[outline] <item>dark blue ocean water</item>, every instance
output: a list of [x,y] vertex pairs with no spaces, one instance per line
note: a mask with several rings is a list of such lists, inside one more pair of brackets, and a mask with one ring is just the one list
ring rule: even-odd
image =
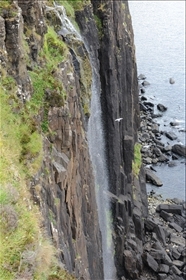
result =
[[[156,104],[161,103],[169,108],[163,115],[164,116],[156,121],[160,124],[161,130],[172,131],[176,133],[178,138],[174,143],[180,142],[185,143],[186,132],[179,132],[180,128],[185,128],[185,1],[129,1],[129,6],[132,20],[136,50],[136,55],[138,74],[145,74],[150,85],[146,90],[145,96]],[[152,188],[156,193],[161,194],[165,198],[170,198],[177,197],[185,199],[185,170],[186,166],[183,159],[177,162],[177,166],[171,168],[166,165],[156,166],[157,174],[163,183],[163,187],[159,188],[148,184],[147,189],[149,192]],[[169,122],[179,120],[179,127],[170,127]],[[172,86],[168,81],[171,77],[176,81]],[[164,141],[173,144],[171,140],[165,138]]]

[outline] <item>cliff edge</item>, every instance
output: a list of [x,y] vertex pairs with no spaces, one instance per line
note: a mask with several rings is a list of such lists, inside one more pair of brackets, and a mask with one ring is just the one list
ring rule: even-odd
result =
[[[110,202],[113,229],[111,235],[114,245],[113,256],[118,278],[125,277],[129,279],[138,279],[143,269],[142,255],[144,238],[144,219],[147,215],[147,202],[144,173],[141,167],[140,145],[138,144],[137,131],[139,126],[138,87],[132,24],[127,1],[58,1],[57,5],[50,1],[28,0],[0,1],[0,44],[1,116],[2,120],[1,131],[2,164],[1,181],[1,199],[2,209],[0,213],[2,226],[1,238],[3,246],[2,251],[4,257],[1,261],[0,275],[2,279],[84,279],[104,279],[103,270],[102,243],[96,200],[96,189],[94,168],[91,161],[87,137],[88,120],[91,114],[90,106],[91,98],[92,70],[90,56],[92,56],[101,87],[99,99],[101,106],[105,143],[106,165],[108,170],[109,188],[105,195]],[[66,17],[60,5],[64,6],[70,22],[76,23],[77,33],[64,31]],[[46,250],[37,250],[41,247]],[[6,243],[7,238],[11,243]]]

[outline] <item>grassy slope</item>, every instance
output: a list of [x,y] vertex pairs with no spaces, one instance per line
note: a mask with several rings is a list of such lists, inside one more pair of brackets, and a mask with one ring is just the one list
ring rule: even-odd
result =
[[30,101],[25,106],[17,99],[16,95],[17,87],[15,82],[12,78],[5,75],[1,78],[0,93],[0,199],[0,279],[9,280],[24,277],[29,280],[29,274],[34,275],[34,279],[40,280],[65,279],[75,279],[65,271],[57,268],[57,264],[55,256],[55,250],[50,241],[45,238],[40,226],[41,220],[41,215],[38,208],[32,203],[27,183],[30,177],[37,173],[42,163],[42,131],[46,133],[48,132],[47,118],[43,118],[42,123],[38,125],[37,120],[37,115],[42,111],[47,111],[50,104],[54,99],[45,101],[44,92],[46,88],[51,90],[56,99],[56,103],[60,101],[62,107],[65,97],[62,85],[51,73],[58,63],[64,59],[67,49],[63,42],[59,40],[52,27],[49,27],[45,39],[44,48],[40,55],[40,59],[45,67],[41,68],[35,68],[30,74],[33,83],[34,93]]

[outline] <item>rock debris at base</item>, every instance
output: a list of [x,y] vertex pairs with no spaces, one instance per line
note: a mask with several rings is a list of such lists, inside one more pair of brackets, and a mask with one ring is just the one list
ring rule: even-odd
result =
[[[181,280],[186,279],[186,225],[185,221],[186,215],[186,204],[183,200],[177,199],[171,199],[163,200],[161,196],[149,195],[148,200],[149,204],[148,205],[149,214],[147,219],[145,221],[145,242],[143,248],[143,252],[142,257],[144,265],[141,277],[137,280]],[[127,278],[123,277],[122,280],[130,280]],[[127,262],[131,265],[132,270],[132,258],[131,262]]]

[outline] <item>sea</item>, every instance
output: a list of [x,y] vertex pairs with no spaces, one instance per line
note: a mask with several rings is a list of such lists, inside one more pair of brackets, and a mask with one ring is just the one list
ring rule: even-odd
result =
[[[185,112],[185,62],[186,64],[185,53],[185,1],[134,1],[129,1],[130,15],[131,13],[136,52],[136,56],[138,75],[143,73],[150,84],[146,89],[145,96],[151,101],[156,105],[160,103],[168,107],[167,111],[163,113],[162,117],[156,119],[160,126],[160,130],[165,131],[173,131],[178,137],[174,142],[165,137],[161,140],[166,144],[170,144],[181,143],[185,145],[186,136],[186,132],[180,131],[186,129],[185,120],[186,117]],[[158,164],[154,167],[157,172],[156,175],[160,178],[163,183],[163,187],[157,187],[147,183],[147,190],[148,194],[152,190],[161,195],[164,199],[169,198],[178,198],[186,200],[186,188],[185,184],[186,178],[186,168],[185,159],[182,158],[176,161],[177,166],[170,167],[166,164]],[[178,126],[172,128],[169,124],[174,121],[178,122]],[[169,83],[170,78],[174,79],[174,84]]]

